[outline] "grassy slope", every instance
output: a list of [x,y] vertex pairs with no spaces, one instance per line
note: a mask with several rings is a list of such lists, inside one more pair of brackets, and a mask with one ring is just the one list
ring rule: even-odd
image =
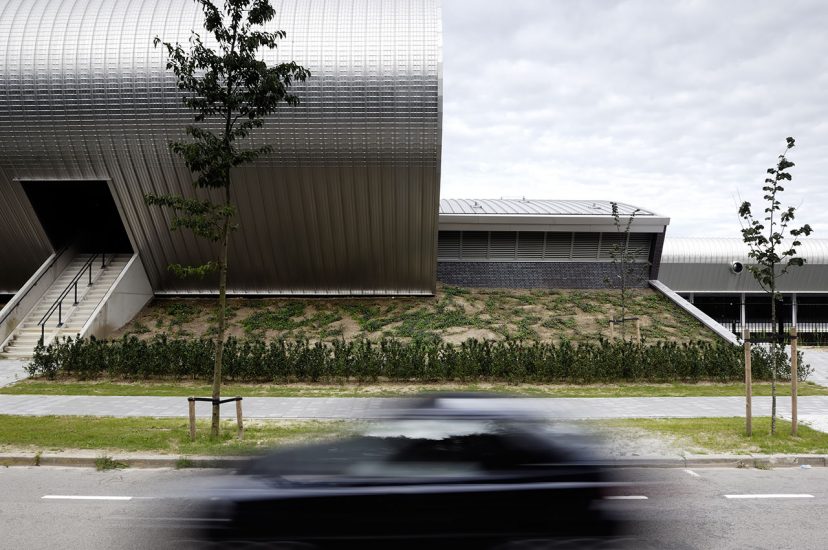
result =
[[[609,320],[620,313],[617,292],[597,290],[571,291],[471,289],[441,286],[435,298],[303,299],[231,299],[228,308],[230,334],[237,336],[304,338],[318,340],[389,337],[407,339],[416,335],[437,337],[456,343],[470,338],[557,341],[565,338],[575,342],[609,336]],[[135,320],[115,335],[135,334],[143,338],[162,332],[179,336],[211,335],[215,330],[214,300],[210,299],[154,300]],[[642,337],[650,341],[665,340],[683,341],[715,338],[712,333],[662,296],[650,290],[636,290],[627,315],[640,317]]]

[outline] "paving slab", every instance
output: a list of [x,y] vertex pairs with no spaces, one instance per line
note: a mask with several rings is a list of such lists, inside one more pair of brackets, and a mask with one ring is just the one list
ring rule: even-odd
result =
[[27,361],[7,359],[0,359],[0,387],[10,385],[20,380],[27,378],[28,374],[23,367],[27,364]]
[[808,380],[822,386],[828,387],[828,349],[820,348],[802,348],[804,362],[812,367],[813,371],[809,377]]
[[[486,408],[496,411],[524,411],[550,418],[570,419],[654,418],[663,417],[686,418],[744,416],[745,402],[743,397],[630,397],[626,398],[511,398],[470,400],[462,399],[449,400],[454,407]],[[188,413],[187,397],[127,396],[56,396],[34,395],[0,395],[0,414],[44,416],[42,415],[77,415],[127,417],[186,417]],[[259,419],[366,419],[381,418],[413,404],[416,400],[409,398],[378,398],[248,397],[243,400],[244,418]],[[799,398],[799,415],[812,421],[828,414],[828,396],[807,396]],[[754,397],[753,412],[756,417],[770,415],[770,397]],[[778,413],[783,416],[790,416],[790,399],[778,398]],[[197,403],[196,416],[209,417],[210,403]],[[228,418],[235,417],[235,406],[229,404],[222,407],[222,416]]]

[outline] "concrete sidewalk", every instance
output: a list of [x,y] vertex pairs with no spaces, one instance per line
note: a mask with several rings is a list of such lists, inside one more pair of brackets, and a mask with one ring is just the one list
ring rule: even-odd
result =
[[828,387],[828,351],[824,348],[802,348],[804,362],[812,367],[813,371],[809,377],[808,380],[822,386]]
[[[640,398],[510,398],[477,400],[471,404],[466,400],[454,400],[456,406],[488,407],[494,410],[526,411],[549,418],[576,419],[679,417],[677,418],[743,416],[745,412],[744,397],[644,397]],[[41,416],[46,415],[78,415],[124,417],[186,417],[188,413],[187,397],[119,396],[76,396],[0,395],[0,414]],[[252,419],[365,419],[382,418],[412,403],[410,398],[287,398],[247,397],[243,403],[244,417]],[[799,397],[799,413],[803,420],[828,416],[828,396]],[[753,415],[758,416],[770,416],[770,397],[754,397],[753,402]],[[778,413],[783,416],[790,416],[790,399],[782,397],[778,399]],[[197,403],[198,417],[209,417],[210,403]],[[224,417],[233,418],[236,408],[230,403],[221,408]]]
[[22,380],[28,377],[28,374],[23,367],[28,363],[26,361],[7,359],[0,359],[0,387],[10,385],[20,380]]

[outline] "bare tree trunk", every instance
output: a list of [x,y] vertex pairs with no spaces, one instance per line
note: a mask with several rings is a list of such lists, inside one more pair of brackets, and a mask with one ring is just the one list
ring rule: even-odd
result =
[[[219,437],[220,421],[220,404],[222,371],[223,351],[226,328],[226,284],[228,260],[229,218],[225,218],[224,222],[219,281],[219,296],[217,317],[218,321],[218,328],[216,340],[216,350],[212,389],[212,397],[213,401],[211,423],[211,437],[215,438]],[[225,206],[230,206],[230,192],[229,185],[225,187]]]

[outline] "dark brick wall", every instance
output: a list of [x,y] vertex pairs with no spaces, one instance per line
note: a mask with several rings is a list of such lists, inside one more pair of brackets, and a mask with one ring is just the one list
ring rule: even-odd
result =
[[[608,288],[605,279],[614,275],[613,263],[604,262],[469,262],[437,261],[437,280],[445,284],[468,287],[495,288],[550,288],[601,289]],[[646,288],[650,267],[646,264],[636,264],[640,271],[639,277],[633,276],[630,287]]]

